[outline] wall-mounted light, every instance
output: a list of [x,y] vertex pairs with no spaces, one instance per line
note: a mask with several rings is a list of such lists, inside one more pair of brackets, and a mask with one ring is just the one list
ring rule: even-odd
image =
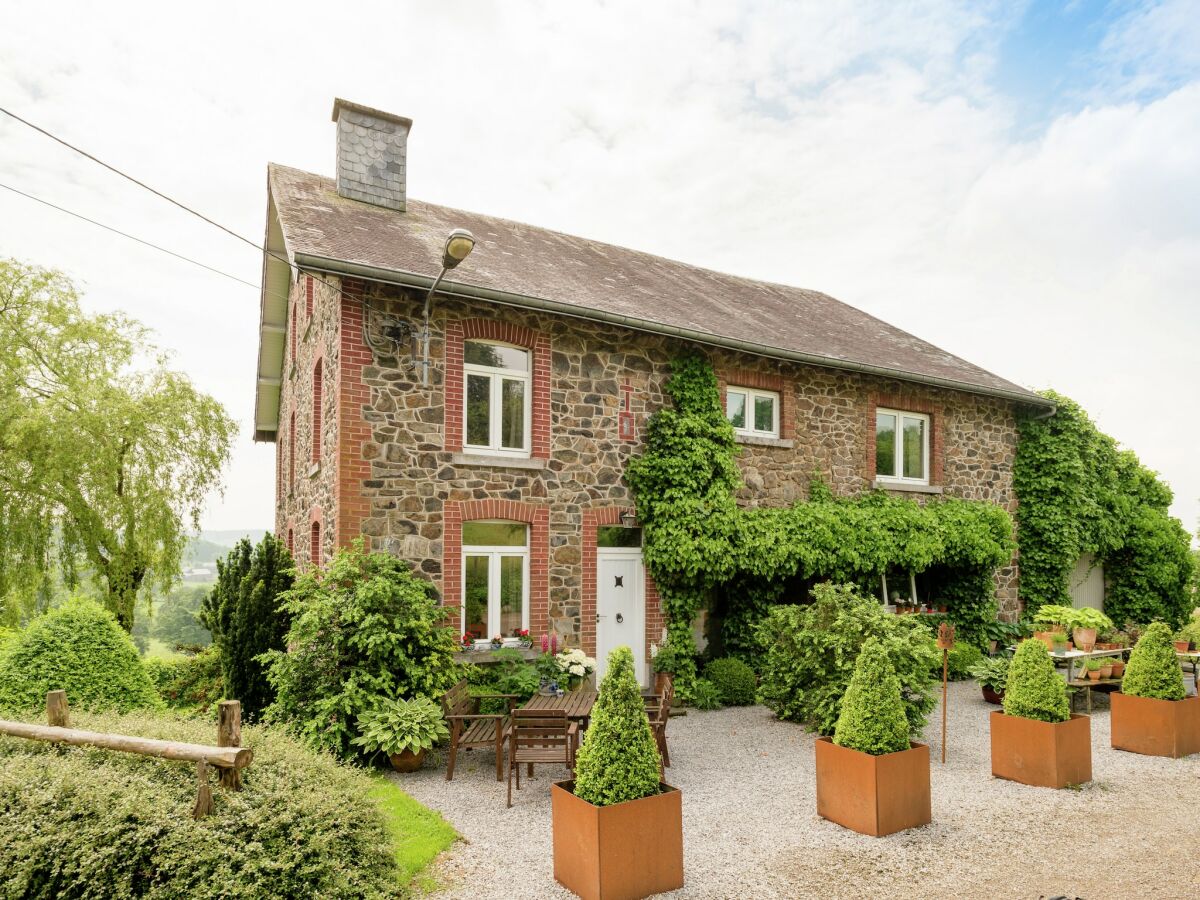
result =
[[432,284],[425,298],[423,318],[422,361],[422,384],[429,385],[430,353],[430,319],[432,298],[446,272],[458,266],[472,251],[475,245],[475,239],[467,229],[456,228],[449,233],[444,244],[441,271]]
[[630,528],[635,527],[637,523],[637,518],[635,512],[627,511],[620,515],[621,524],[625,527]]

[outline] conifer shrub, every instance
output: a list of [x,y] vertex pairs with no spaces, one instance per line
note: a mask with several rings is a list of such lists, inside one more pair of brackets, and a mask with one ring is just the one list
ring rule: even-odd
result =
[[835,744],[873,755],[881,755],[909,749],[909,728],[897,676],[884,647],[876,638],[867,640],[859,654],[849,686],[842,700],[840,712],[833,738]]
[[44,708],[47,691],[65,690],[70,707],[81,709],[114,709],[122,711],[161,706],[159,696],[128,633],[121,628],[113,614],[91,599],[75,598],[32,622],[8,641],[0,652],[0,706],[18,709]]
[[1070,710],[1065,681],[1057,675],[1044,643],[1038,640],[1029,639],[1020,644],[1009,666],[1009,672],[1004,694],[1003,709],[1006,714],[1051,723],[1064,722],[1070,718]]
[[219,648],[210,646],[196,654],[170,659],[150,658],[145,660],[144,664],[161,697],[168,707],[188,712],[207,713],[225,696],[223,676]]
[[742,660],[732,657],[725,657],[709,663],[704,672],[704,677],[715,686],[723,703],[732,706],[752,705],[755,701],[757,681],[753,670]]
[[634,672],[633,656],[630,648],[622,646],[615,649],[609,654],[607,671],[600,687],[599,697],[591,714],[590,724],[576,758],[575,795],[596,806],[606,806],[654,795],[660,792],[660,759]]
[[1183,700],[1186,695],[1181,667],[1173,646],[1171,629],[1164,622],[1155,622],[1142,634],[1130,655],[1121,685],[1121,691],[1130,696],[1167,700]]

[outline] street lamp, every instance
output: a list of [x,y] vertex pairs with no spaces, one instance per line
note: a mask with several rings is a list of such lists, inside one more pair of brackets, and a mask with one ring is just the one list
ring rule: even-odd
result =
[[423,318],[422,365],[422,384],[429,385],[430,353],[430,321],[432,297],[447,272],[456,267],[471,253],[475,245],[475,239],[467,229],[457,228],[451,231],[447,237],[443,248],[442,269],[432,284],[425,298]]

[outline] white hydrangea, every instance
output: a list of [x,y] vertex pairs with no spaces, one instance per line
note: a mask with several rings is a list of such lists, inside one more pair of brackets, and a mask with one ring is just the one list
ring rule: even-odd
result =
[[574,677],[583,677],[595,671],[596,663],[595,659],[587,656],[581,649],[569,649],[559,653],[556,658],[557,663],[561,671]]

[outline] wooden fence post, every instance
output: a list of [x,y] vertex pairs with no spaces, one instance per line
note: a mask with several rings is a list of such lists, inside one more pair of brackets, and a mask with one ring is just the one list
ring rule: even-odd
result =
[[197,796],[192,815],[194,819],[199,819],[215,812],[215,806],[209,781],[208,768],[206,761],[202,759],[197,762],[196,767],[198,786]]
[[47,692],[46,705],[48,724],[51,726],[69,728],[69,710],[66,693],[63,689]]
[[[241,747],[241,712],[240,701],[234,700],[220,701],[218,712],[218,723],[217,746],[222,747]],[[221,786],[234,791],[241,790],[240,771],[236,768],[229,768],[220,770],[219,779]]]

